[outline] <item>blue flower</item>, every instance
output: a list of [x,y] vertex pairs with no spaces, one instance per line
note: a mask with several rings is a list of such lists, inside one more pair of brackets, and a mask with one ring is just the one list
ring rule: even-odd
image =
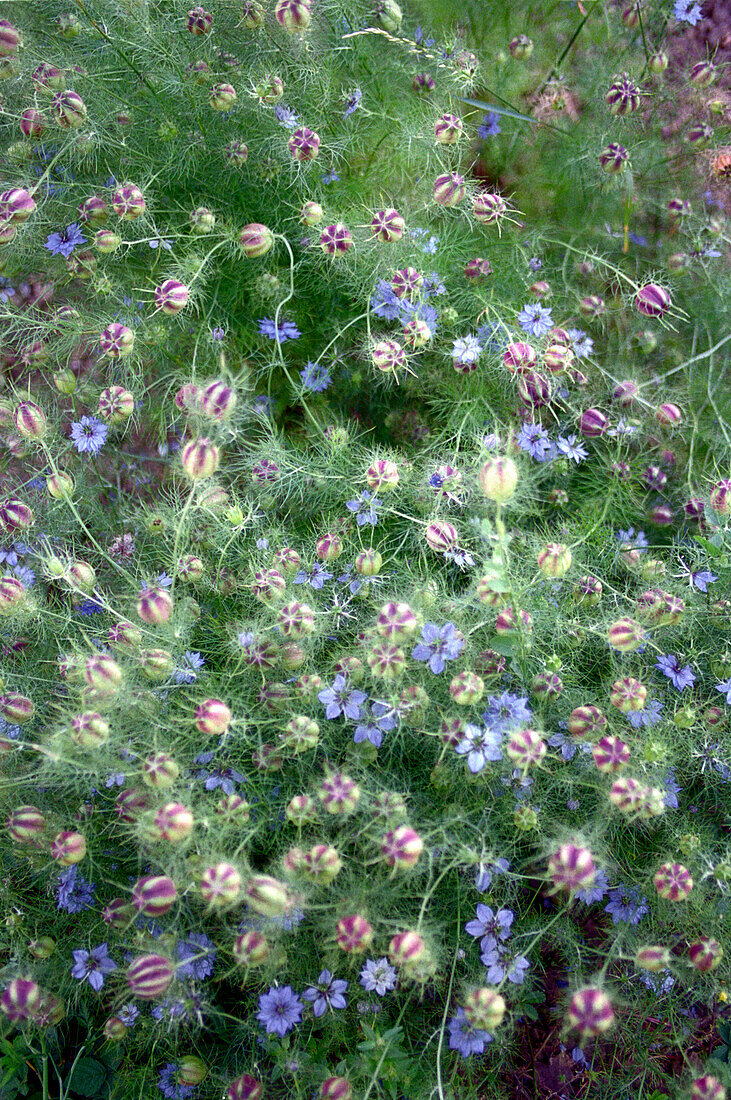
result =
[[500,114],[494,111],[491,111],[483,115],[482,122],[477,129],[477,135],[480,139],[484,140],[490,137],[499,135],[501,133],[500,120]]
[[314,590],[321,590],[325,582],[331,580],[335,574],[326,572],[325,566],[318,562],[315,562],[311,571],[301,570],[296,573],[293,579],[293,583],[298,585],[305,583],[309,584]]
[[83,416],[80,421],[72,423],[71,437],[79,453],[88,453],[94,455],[98,454],[107,439],[109,428],[103,421],[95,417]]
[[287,106],[279,104],[275,108],[274,112],[277,119],[282,125],[289,129],[293,129],[297,126],[299,119],[295,112]]
[[183,940],[177,942],[175,950],[176,958],[180,961],[176,968],[177,974],[198,980],[204,980],[213,974],[216,959],[215,944],[205,933],[192,932]]
[[266,336],[270,339],[275,340],[280,344],[286,342],[287,340],[300,338],[301,334],[294,323],[288,320],[280,319],[278,326],[273,319],[265,318],[258,321],[260,334]]
[[76,865],[72,865],[59,876],[57,883],[57,908],[62,909],[70,913],[74,914],[93,907],[95,888],[94,884],[85,880]]
[[672,655],[660,655],[654,666],[667,677],[678,691],[682,691],[687,687],[692,687],[695,682],[696,677],[689,664],[680,669],[678,657]]
[[719,578],[708,570],[691,573],[691,578],[693,585],[702,592],[706,593],[708,584],[713,583]]
[[356,521],[359,526],[369,525],[374,526],[378,524],[378,510],[382,505],[382,501],[372,496],[367,490],[361,493],[360,497],[346,502],[346,506],[349,511],[356,513]]
[[487,861],[479,863],[475,876],[475,886],[479,893],[483,893],[488,890],[492,882],[493,876],[507,872],[510,867],[510,862],[501,856],[492,861]]
[[635,730],[644,727],[652,727],[658,724],[662,719],[661,711],[663,704],[656,700],[651,700],[643,709],[629,712],[626,717]]
[[523,424],[517,439],[518,445],[536,461],[543,462],[550,456],[554,446],[550,439],[546,430],[539,424]]
[[388,732],[394,729],[398,724],[398,716],[390,705],[376,700],[371,704],[372,720],[367,724],[361,724],[356,727],[353,740],[356,744],[367,740],[377,748],[381,745],[384,732]]
[[572,350],[577,358],[587,357],[593,353],[593,339],[581,329],[571,329],[566,332],[570,338]]
[[556,447],[559,452],[567,458],[572,459],[578,464],[588,457],[588,453],[585,448],[578,440],[576,435],[573,434],[567,437],[559,437],[556,443]]
[[341,178],[334,169],[329,172],[330,173],[324,174],[321,177],[323,184],[327,185],[333,182],[339,182]]
[[551,310],[536,303],[531,303],[524,306],[517,316],[518,325],[528,334],[535,337],[542,337],[550,331],[554,324]]
[[307,988],[302,995],[303,999],[312,1002],[314,1016],[320,1018],[328,1010],[344,1009],[347,1004],[344,994],[349,984],[347,980],[339,979],[334,979],[330,971],[326,969],[319,974],[317,987],[313,986]]
[[464,728],[464,736],[454,749],[458,755],[466,755],[468,767],[472,774],[476,774],[482,771],[488,761],[496,761],[503,758],[499,747],[503,734],[489,728],[481,728],[472,724],[466,724]]
[[422,641],[417,644],[412,652],[412,658],[419,661],[427,661],[430,669],[433,674],[437,675],[443,672],[446,666],[446,660],[455,660],[464,647],[464,639],[458,635],[455,625],[450,622],[441,627],[434,623],[426,622],[422,628]]
[[105,943],[89,951],[84,949],[73,950],[74,964],[71,970],[71,977],[81,981],[87,981],[97,993],[103,987],[105,976],[117,969],[117,964],[109,955],[108,945]]
[[576,891],[575,897],[587,905],[597,902],[603,899],[608,889],[608,879],[605,871],[599,868],[596,872],[593,884],[583,889]]
[[725,700],[728,705],[731,705],[731,677],[729,679],[719,684],[715,685],[716,690],[725,695]]
[[500,696],[488,696],[488,708],[483,714],[483,720],[495,731],[503,733],[520,724],[529,724],[532,717],[532,713],[527,699],[504,691]]
[[346,108],[343,114],[343,119],[347,118],[361,106],[362,96],[362,91],[358,86],[349,94],[346,104]]
[[623,551],[634,549],[644,552],[649,545],[647,538],[644,532],[639,530],[635,533],[634,527],[630,527],[626,530],[621,530],[617,532],[616,537]]
[[412,240],[419,244],[423,252],[427,254],[435,254],[437,250],[439,238],[436,236],[431,236],[425,241],[427,234],[427,230],[418,227],[410,231],[410,236]]
[[351,690],[346,676],[339,674],[334,679],[332,687],[318,693],[318,698],[321,703],[326,706],[326,718],[334,719],[342,715],[354,721],[358,721],[361,716],[361,705],[366,702],[367,694],[361,691]]
[[647,899],[641,896],[638,890],[633,887],[629,888],[617,887],[609,892],[610,902],[605,906],[604,911],[610,913],[614,924],[625,922],[636,925],[649,910]]
[[175,1061],[165,1064],[158,1077],[158,1088],[168,1100],[187,1100],[194,1094],[195,1090],[194,1086],[181,1083],[177,1080],[177,1075],[179,1070],[179,1066]]
[[87,239],[83,237],[80,226],[76,223],[70,225],[64,230],[50,234],[45,243],[44,248],[54,255],[61,255],[67,259],[78,245],[87,243]]
[[305,368],[299,372],[302,380],[303,387],[314,392],[324,392],[332,382],[332,378],[328,370],[324,365],[315,363],[308,361]]
[[282,987],[271,987],[268,992],[259,996],[259,1011],[256,1017],[265,1028],[266,1032],[270,1034],[275,1034],[282,1038],[301,1020],[302,1012],[302,1003],[291,987],[287,985]]
[[387,320],[396,320],[399,316],[401,305],[401,301],[395,293],[389,281],[382,278],[378,283],[370,303],[371,310],[375,315]]
[[702,17],[701,5],[695,0],[675,0],[673,13],[676,20],[686,22],[693,26],[697,24]]
[[483,1054],[486,1044],[492,1041],[492,1035],[487,1031],[474,1027],[467,1019],[464,1009],[460,1007],[450,1021],[448,1025],[450,1049],[456,1050],[463,1058],[467,1058],[474,1054]]
[[205,666],[205,660],[199,652],[186,651],[183,655],[180,666],[174,669],[172,675],[173,681],[179,684],[189,684],[195,682],[197,678],[196,673]]

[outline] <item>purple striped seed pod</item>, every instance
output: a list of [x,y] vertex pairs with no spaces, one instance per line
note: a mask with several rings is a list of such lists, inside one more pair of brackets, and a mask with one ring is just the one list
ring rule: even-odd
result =
[[118,322],[112,322],[100,333],[99,342],[102,353],[113,359],[118,359],[126,357],[131,354],[134,344],[135,336],[132,330]]
[[570,568],[572,563],[572,555],[568,547],[563,544],[549,543],[540,550],[537,556],[537,562],[540,570],[546,577],[557,578],[564,576]]
[[519,34],[511,39],[508,44],[509,51],[512,57],[516,60],[526,60],[532,55],[534,48],[534,43],[526,34]]
[[428,73],[420,73],[415,76],[412,81],[412,90],[418,94],[426,94],[434,90],[436,84],[434,78]]
[[592,854],[588,848],[571,843],[564,843],[548,859],[548,872],[552,885],[551,893],[562,892],[572,893],[578,890],[589,889],[594,883],[596,872]]
[[615,808],[628,815],[637,813],[647,792],[647,788],[638,780],[630,777],[623,777],[614,781],[609,794],[609,801]]
[[83,668],[83,676],[87,685],[102,696],[114,696],[123,684],[123,673],[117,662],[110,657],[102,654],[97,654],[86,659]]
[[611,704],[625,714],[644,709],[647,697],[647,690],[644,684],[632,677],[627,677],[613,682],[610,697]]
[[328,813],[333,814],[350,814],[357,808],[361,795],[361,791],[355,781],[346,775],[337,772],[329,775],[322,781],[318,794],[319,799]]
[[482,224],[497,224],[507,211],[507,203],[500,194],[480,192],[473,200],[473,217]]
[[45,118],[39,111],[33,108],[28,108],[22,112],[19,122],[19,127],[24,137],[36,139],[42,136],[46,129]]
[[[475,257],[467,262],[464,269],[464,275],[466,279],[474,284],[482,283],[491,273],[492,269],[488,259],[481,257]],[[470,366],[476,366],[476,363]]]
[[202,36],[208,34],[212,25],[213,16],[201,7],[196,7],[188,11],[187,16],[187,28],[189,32],[197,36]]
[[138,958],[127,968],[126,975],[127,985],[132,995],[142,1000],[155,1000],[164,996],[171,984],[175,973],[175,966],[171,960],[158,954],[148,954]]
[[120,246],[122,242],[122,238],[116,233],[110,229],[101,228],[95,233],[93,239],[93,246],[100,254],[110,254],[116,251]]
[[[17,226],[9,223],[5,221],[5,217],[2,206],[0,208],[0,246],[10,243],[14,239],[17,234]],[[20,457],[25,457],[21,455]]]
[[563,682],[557,673],[547,671],[543,671],[536,674],[531,681],[531,688],[534,694],[543,699],[549,699],[558,697],[563,691]]
[[132,903],[136,911],[150,917],[156,918],[164,915],[172,909],[178,897],[177,889],[173,880],[166,876],[160,875],[148,875],[137,880],[132,889]]
[[265,458],[255,463],[252,468],[252,483],[265,483],[277,481],[279,479],[281,471],[277,463],[273,459]]
[[155,288],[154,297],[157,308],[168,315],[174,315],[178,313],[187,305],[190,295],[190,289],[176,279],[168,279]]
[[104,1037],[108,1040],[113,1041],[119,1041],[125,1038],[129,1029],[124,1022],[117,1016],[113,1016],[108,1018],[104,1025],[103,1030]]
[[14,57],[23,43],[22,36],[19,30],[12,25],[8,20],[0,19],[0,57]]
[[236,904],[240,899],[242,887],[242,876],[235,866],[227,862],[220,862],[204,869],[200,877],[199,888],[201,898],[210,909],[220,910]]
[[251,589],[256,599],[265,604],[277,601],[283,594],[286,588],[286,580],[279,571],[273,568],[268,570],[258,571],[254,574],[254,579],[251,585]]
[[208,698],[203,703],[199,703],[192,715],[197,727],[201,734],[207,734],[211,737],[216,737],[224,735],[231,724],[231,710],[218,698]]
[[204,574],[205,568],[203,561],[200,558],[193,555],[187,555],[179,559],[177,566],[176,575],[181,581],[188,583],[194,583],[200,580]]
[[295,643],[288,643],[282,647],[280,654],[280,663],[284,668],[293,670],[299,668],[304,664],[307,657],[305,650]]
[[472,1027],[493,1032],[502,1022],[506,1009],[505,999],[496,990],[486,987],[482,987],[468,992],[465,997],[463,1005],[465,1016]]
[[691,1100],[726,1100],[727,1090],[717,1078],[709,1074],[703,1076],[695,1079],[691,1082]]
[[579,303],[579,309],[582,315],[590,319],[595,319],[603,315],[606,310],[606,305],[603,299],[597,295],[590,295],[581,299]]
[[179,843],[187,839],[191,834],[194,824],[194,816],[188,808],[179,802],[172,802],[166,804],[155,812],[153,823],[155,829],[160,839],[170,843]]
[[7,986],[0,997],[0,1009],[8,1018],[12,1022],[33,1018],[41,1006],[41,989],[32,979],[14,978]]
[[305,715],[296,715],[288,721],[284,734],[280,735],[286,747],[296,754],[300,753],[314,747],[318,744],[320,728],[317,722]]
[[423,286],[424,278],[417,270],[410,266],[403,269],[396,271],[391,281],[391,287],[395,295],[401,299],[405,298],[412,301],[416,298]]
[[181,452],[181,465],[186,475],[193,481],[205,480],[213,476],[218,470],[220,463],[220,448],[208,438],[203,437],[192,440],[185,445]]
[[86,840],[82,834],[72,831],[62,831],[55,836],[50,848],[50,855],[54,860],[64,866],[70,866],[83,860],[86,854],[87,848]]
[[277,102],[283,96],[284,86],[280,76],[269,74],[256,87],[256,94],[262,102],[270,104]]
[[485,684],[482,678],[472,671],[466,670],[454,676],[450,682],[449,689],[450,695],[455,703],[460,706],[474,705],[480,701],[484,693]]
[[358,574],[362,576],[372,577],[379,574],[383,565],[383,558],[379,551],[372,548],[362,551],[356,556],[355,563],[355,569]]
[[648,945],[637,950],[634,957],[634,962],[639,968],[647,970],[654,973],[660,973],[665,970],[669,969],[671,958],[670,951],[665,947],[661,945]]
[[91,195],[78,206],[78,212],[79,220],[83,223],[99,224],[106,221],[109,215],[109,208],[105,200],[96,195]]
[[22,582],[15,577],[11,576],[0,577],[0,616],[9,615],[21,608],[25,602],[27,597],[26,589]]
[[694,64],[691,68],[688,75],[689,82],[698,88],[706,88],[711,86],[717,80],[719,73],[718,69],[709,59],[704,59]]
[[216,218],[212,211],[206,207],[198,207],[191,212],[189,219],[192,231],[199,235],[204,235],[210,233],[215,228]]
[[709,502],[712,509],[720,515],[731,515],[731,478],[727,478],[715,483],[710,492],[709,497]]
[[[709,1074],[705,1074],[704,1076],[694,1079],[691,1084],[691,1100],[726,1100],[727,1094],[727,1090],[719,1079]],[[718,999],[725,999],[720,993]]]
[[246,258],[260,258],[271,250],[275,241],[272,231],[266,226],[260,223],[250,223],[241,230],[239,236],[239,241]]
[[6,826],[11,837],[16,843],[30,843],[35,841],[44,831],[46,824],[46,819],[38,808],[31,805],[23,805],[12,810],[7,819]]
[[31,721],[35,714],[35,708],[31,699],[16,692],[6,692],[0,696],[0,717],[10,724],[22,725]]
[[82,748],[88,748],[92,749],[101,747],[108,741],[110,728],[109,724],[103,716],[95,711],[87,711],[73,716],[71,723],[71,737],[75,744]]
[[389,243],[400,240],[405,229],[405,219],[396,209],[388,209],[377,212],[371,222],[371,231],[373,236],[382,242]]
[[664,51],[659,51],[652,54],[648,61],[648,67],[651,72],[656,75],[660,75],[668,69],[669,61],[668,54]]
[[237,400],[236,391],[222,380],[217,379],[208,383],[202,391],[200,402],[203,413],[207,416],[219,421],[229,420],[236,408]]
[[311,21],[311,6],[309,0],[277,0],[274,13],[277,21],[289,34],[303,33],[309,28]]
[[532,634],[533,623],[532,618],[528,612],[520,609],[516,611],[511,606],[505,606],[498,614],[495,621],[495,632],[501,636],[513,636],[519,634]]
[[333,1076],[325,1079],[322,1083],[319,1090],[318,1095],[319,1100],[352,1100],[353,1094],[352,1088],[348,1080],[343,1077]]
[[313,798],[308,795],[304,794],[292,797],[285,810],[285,816],[287,820],[300,827],[306,824],[314,823],[317,819],[317,809]]
[[159,625],[169,621],[173,608],[173,599],[165,588],[153,586],[145,589],[140,593],[136,605],[136,611],[141,620],[150,625]]
[[354,242],[351,233],[343,223],[337,223],[324,228],[320,236],[320,247],[326,253],[333,256],[343,254],[353,247]]
[[607,720],[601,709],[593,705],[578,706],[572,711],[567,724],[568,732],[574,737],[581,739],[590,739],[601,733],[607,725]]
[[264,936],[259,931],[251,930],[237,937],[233,945],[233,954],[237,964],[245,967],[259,965],[265,961],[269,954],[269,946]]
[[551,374],[559,374],[567,371],[572,367],[574,360],[574,354],[570,347],[559,343],[553,343],[544,350],[543,357],[543,368]]
[[314,201],[308,201],[301,206],[300,211],[300,220],[303,225],[310,227],[317,225],[321,222],[324,216],[324,212],[322,206],[318,203]]
[[288,909],[292,901],[286,884],[270,876],[264,875],[257,875],[252,877],[244,884],[243,895],[250,909],[263,916],[272,917],[282,916]]
[[613,1026],[615,1018],[611,1002],[605,993],[596,987],[583,987],[575,992],[571,999],[568,1012],[568,1019],[571,1027],[579,1031],[582,1039],[586,1039],[603,1034]]
[[656,408],[654,414],[654,418],[657,423],[667,427],[676,427],[682,423],[683,419],[682,411],[677,405],[668,402],[661,405]]
[[552,293],[552,289],[549,283],[544,280],[540,280],[533,283],[529,288],[529,293],[534,297],[539,300],[550,297]]
[[506,751],[509,758],[514,764],[525,772],[532,766],[540,764],[547,752],[547,746],[538,732],[528,728],[512,732],[507,745]]
[[340,536],[332,532],[330,532],[317,541],[316,548],[316,555],[319,560],[328,562],[335,560],[340,557],[344,549],[343,541]]
[[277,619],[280,630],[285,637],[293,639],[305,637],[313,633],[315,628],[314,612],[308,604],[297,601],[292,601],[282,606],[278,614]]
[[465,178],[457,172],[452,172],[439,175],[434,182],[433,191],[434,202],[447,207],[454,207],[464,199],[466,194]]
[[512,373],[517,373],[521,374],[529,370],[535,365],[537,357],[536,350],[530,345],[522,341],[509,343],[503,355],[503,365]]
[[35,523],[35,516],[33,510],[24,502],[11,497],[0,504],[0,527],[8,534],[27,529]]
[[680,863],[663,863],[658,869],[653,877],[653,881],[659,896],[666,900],[674,902],[686,900],[692,891],[694,883],[691,875],[688,869]]
[[429,547],[436,552],[441,553],[446,553],[455,551],[457,547],[459,537],[456,528],[452,525],[444,521],[437,520],[427,525],[425,532],[426,541]]
[[146,678],[155,682],[168,679],[175,666],[174,659],[169,651],[161,649],[146,649],[140,651],[137,657],[140,669]]
[[13,421],[16,429],[22,438],[32,440],[42,440],[47,432],[47,418],[39,406],[32,402],[26,401],[18,405],[13,412]]
[[67,500],[71,498],[75,487],[74,479],[67,473],[63,471],[58,471],[54,474],[50,475],[46,478],[46,485],[48,493],[53,499],[60,500]]
[[504,456],[497,456],[489,459],[481,468],[478,474],[478,480],[485,497],[501,505],[511,499],[515,492],[519,477],[517,467],[511,458]]
[[120,386],[113,386],[105,389],[100,393],[98,403],[98,411],[100,416],[112,424],[118,424],[123,422],[131,416],[135,408],[135,401],[134,396],[131,392]]
[[602,168],[607,172],[611,174],[618,174],[624,170],[628,163],[628,152],[626,148],[619,143],[611,142],[602,150],[599,156],[599,161]]
[[635,298],[635,306],[638,312],[644,316],[656,318],[662,317],[670,307],[671,301],[670,296],[666,290],[656,284],[647,284],[639,289]]
[[328,885],[333,882],[342,869],[343,863],[336,849],[330,845],[324,844],[319,844],[312,847],[304,856],[301,868],[301,872],[310,880],[321,885]]
[[115,799],[115,810],[121,821],[127,824],[135,824],[140,814],[149,808],[149,801],[147,793],[133,788],[128,788],[121,791]]
[[385,834],[381,844],[381,855],[388,866],[396,870],[406,870],[415,867],[424,849],[424,843],[421,837],[409,826],[403,825]]
[[400,602],[390,602],[385,604],[380,608],[376,621],[376,631],[382,637],[390,640],[405,639],[412,637],[418,628],[418,622],[416,614],[408,603]]
[[445,114],[436,121],[434,126],[435,138],[437,144],[451,145],[458,142],[463,132],[463,125],[462,121],[459,117],[452,114]]
[[604,98],[612,115],[621,116],[634,112],[639,108],[642,94],[640,88],[626,72],[616,76]]
[[255,1078],[247,1074],[244,1074],[233,1081],[228,1087],[226,1093],[226,1100],[261,1100],[263,1093],[263,1084]]
[[317,157],[321,141],[319,135],[305,126],[295,128],[287,144],[294,159],[302,163],[311,161]]
[[139,628],[133,624],[125,621],[120,621],[108,629],[107,636],[108,642],[113,647],[125,650],[132,650],[137,648],[142,642],[142,634]]
[[607,417],[600,409],[595,408],[591,408],[582,412],[579,422],[579,429],[582,435],[590,438],[602,436],[607,430],[609,425],[609,421]]
[[283,547],[275,552],[272,559],[272,565],[289,573],[297,572],[301,568],[302,562],[298,553],[290,547]]
[[0,222],[10,222],[17,225],[22,223],[33,214],[36,209],[36,203],[30,192],[23,188],[15,187],[0,193]]
[[510,597],[509,593],[497,590],[494,585],[496,578],[491,576],[485,576],[478,579],[476,586],[475,593],[476,598],[482,603],[487,606],[494,607],[499,607],[505,605]]
[[57,124],[63,129],[77,129],[84,124],[87,114],[87,108],[81,97],[74,90],[67,90],[56,93],[52,100],[52,108]]
[[212,86],[209,92],[208,101],[209,106],[214,110],[220,112],[226,112],[232,109],[235,105],[237,101],[237,94],[234,87],[228,83],[219,83]]
[[146,203],[142,191],[134,183],[128,182],[115,188],[112,195],[112,206],[115,214],[124,220],[132,220],[142,215],[146,209]]
[[74,561],[69,563],[63,574],[63,579],[71,588],[88,594],[92,592],[96,584],[96,575],[94,569],[89,563],[82,561]]
[[347,953],[356,954],[364,952],[369,948],[373,941],[373,930],[367,919],[359,914],[354,914],[339,919],[336,926],[336,941],[339,948]]
[[406,657],[404,651],[395,644],[384,642],[379,642],[372,647],[367,656],[367,663],[372,675],[379,679],[394,680],[401,676],[406,666]]
[[385,338],[374,345],[371,352],[371,361],[377,369],[385,373],[392,372],[397,373],[404,368],[406,361],[406,353],[404,347],[397,341]]
[[422,937],[416,931],[406,931],[397,934],[390,940],[388,951],[388,957],[393,966],[408,969],[423,959],[426,953],[426,946]]
[[643,645],[645,638],[645,630],[642,624],[630,618],[624,618],[612,624],[608,630],[607,637],[610,647],[618,652],[625,653],[633,652]]
[[710,937],[690,944],[688,952],[689,960],[694,969],[700,972],[710,972],[718,967],[724,955],[724,950],[717,939]]
[[180,767],[171,756],[164,752],[158,752],[145,759],[142,765],[142,780],[146,786],[158,789],[165,789],[174,785],[180,774]]

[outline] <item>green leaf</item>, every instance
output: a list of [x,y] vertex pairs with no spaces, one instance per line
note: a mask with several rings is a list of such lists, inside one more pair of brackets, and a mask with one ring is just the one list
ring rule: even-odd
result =
[[103,1090],[107,1080],[107,1072],[103,1064],[94,1058],[81,1058],[76,1064],[72,1076],[66,1083],[66,1088],[71,1090],[83,1097],[93,1097],[99,1095]]
[[703,548],[707,551],[710,556],[714,557],[718,557],[722,555],[722,551],[719,546],[710,540],[700,536],[695,536],[695,541]]

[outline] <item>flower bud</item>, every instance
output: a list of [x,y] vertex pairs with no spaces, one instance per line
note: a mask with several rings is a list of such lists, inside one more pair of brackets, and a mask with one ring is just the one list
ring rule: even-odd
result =
[[389,243],[400,240],[405,228],[405,221],[402,215],[394,209],[388,209],[376,213],[371,222],[371,231],[373,236],[382,242]]
[[515,60],[526,60],[532,55],[534,48],[534,44],[530,38],[524,34],[520,34],[511,39],[508,44],[508,48],[511,55]]
[[678,863],[664,863],[658,869],[652,879],[660,897],[673,902],[685,900],[689,897],[694,885],[693,880],[687,868]]
[[56,942],[51,936],[42,936],[28,942],[28,947],[29,953],[35,958],[42,960],[49,958],[54,954],[57,946]]
[[402,21],[402,12],[400,7],[396,0],[377,0],[375,13],[378,24],[384,30],[392,34],[396,34],[400,29]]
[[423,851],[424,846],[422,838],[410,827],[405,825],[385,834],[381,846],[381,854],[388,866],[397,870],[404,870],[414,867],[417,863]]
[[433,196],[436,203],[448,207],[454,207],[463,200],[466,194],[465,178],[457,172],[452,172],[440,175],[436,178],[433,188]]
[[473,199],[473,217],[482,224],[497,224],[507,211],[507,204],[501,195],[494,193],[479,192]]
[[134,346],[135,336],[131,329],[117,322],[112,322],[101,332],[99,339],[99,343],[102,353],[113,359],[120,359],[130,355]]
[[506,753],[510,760],[525,772],[533,765],[540,764],[548,751],[545,743],[537,731],[530,729],[523,729],[513,732],[510,736],[506,749]]
[[177,900],[178,896],[177,889],[173,880],[166,876],[147,875],[137,880],[132,889],[132,902],[136,911],[150,917],[157,918],[164,915],[170,911]]
[[274,14],[278,23],[290,34],[303,33],[309,28],[311,21],[311,9],[310,0],[277,0]]
[[22,33],[7,20],[1,18],[0,23],[0,57],[13,57],[18,51],[23,44]]
[[208,98],[209,105],[213,110],[221,112],[226,112],[232,109],[237,101],[237,95],[233,85],[226,83],[220,83],[211,87]]
[[602,411],[596,408],[591,408],[582,412],[579,423],[579,429],[582,435],[589,437],[598,437],[602,435],[607,431],[609,424],[608,418]]
[[46,417],[42,410],[34,403],[27,401],[18,405],[13,412],[13,422],[20,436],[26,439],[40,440],[44,438],[47,428],[47,422]]
[[564,576],[571,566],[572,556],[568,547],[562,544],[550,543],[543,547],[537,558],[539,569],[546,577],[557,578]]
[[86,683],[91,689],[101,697],[110,697],[116,694],[122,685],[123,679],[122,671],[117,663],[113,659],[102,654],[98,654],[87,658],[83,667],[83,676]]
[[669,64],[669,59],[667,53],[664,51],[659,51],[651,55],[648,62],[648,67],[651,72],[656,75],[659,75],[665,72]]
[[642,94],[640,89],[627,73],[623,73],[615,78],[605,96],[605,100],[611,113],[616,116],[623,116],[639,109]]
[[630,760],[630,751],[626,743],[614,736],[604,736],[592,747],[592,753],[597,769],[603,773],[609,773],[616,772]]
[[46,824],[45,818],[39,809],[31,805],[24,805],[12,810],[7,819],[6,824],[11,839],[18,843],[27,843],[35,841],[44,831]]
[[201,7],[196,7],[187,12],[187,28],[189,32],[197,36],[201,36],[208,33],[212,24],[213,19],[212,15]]
[[603,1034],[613,1026],[615,1018],[611,1003],[607,995],[599,989],[592,987],[583,987],[575,992],[571,999],[568,1012],[568,1019],[571,1026],[580,1032],[582,1039],[586,1039]]
[[643,645],[645,638],[645,630],[641,623],[625,617],[611,625],[608,631],[608,641],[611,648],[618,652],[625,653],[633,652]]
[[656,284],[647,284],[639,289],[635,298],[635,306],[638,312],[644,316],[658,318],[663,316],[671,306],[670,297],[667,291]]
[[727,1091],[720,1081],[715,1077],[709,1074],[707,1074],[695,1079],[691,1082],[691,1100],[726,1100]]
[[251,223],[243,228],[239,235],[239,242],[247,258],[259,258],[267,253],[273,247],[274,237],[271,230],[266,226],[260,223]]
[[478,472],[478,479],[482,490],[487,498],[499,504],[505,503],[512,498],[518,483],[518,468],[511,458],[503,456],[489,459]]
[[165,789],[174,785],[180,774],[180,767],[171,756],[164,752],[158,752],[147,758],[142,764],[142,780],[148,786],[159,789]]
[[626,148],[619,143],[611,142],[601,152],[599,158],[601,167],[607,172],[611,174],[618,174],[623,171],[628,162],[628,153]]
[[460,706],[473,705],[479,702],[483,696],[485,687],[483,679],[475,673],[470,671],[463,671],[452,678],[449,687],[450,694],[455,703]]
[[70,831],[64,831],[57,834],[51,844],[50,851],[51,857],[63,866],[70,866],[83,860],[87,850],[86,840],[81,833]]
[[112,206],[115,214],[124,220],[132,220],[140,216],[145,212],[146,204],[142,191],[133,183],[128,182],[115,188],[112,195]]
[[33,1018],[41,1005],[41,989],[32,979],[13,978],[0,996],[0,1009],[8,1018],[12,1022]]
[[352,1100],[353,1094],[353,1090],[347,1078],[334,1076],[326,1078],[321,1085],[317,1096],[319,1100]]
[[169,959],[157,954],[150,954],[139,957],[127,968],[126,975],[127,985],[132,995],[143,1000],[154,1000],[163,997],[172,982],[175,972],[174,964]]
[[225,1100],[261,1100],[263,1093],[263,1084],[249,1074],[244,1074],[233,1081],[231,1085],[227,1088]]
[[548,863],[548,873],[552,883],[551,893],[565,891],[572,894],[576,891],[589,889],[594,883],[596,871],[591,852],[586,848],[570,843],[561,845],[550,857]]
[[138,616],[146,623],[150,625],[159,625],[168,621],[172,613],[173,607],[173,601],[168,591],[161,587],[153,586],[142,591],[137,601],[136,608]]
[[263,875],[257,875],[249,879],[244,886],[244,897],[250,909],[263,916],[274,917],[282,916],[290,906],[290,899],[289,892],[285,884],[269,876]]
[[81,97],[73,89],[56,93],[52,100],[52,108],[57,124],[63,129],[77,129],[83,125],[87,115],[87,109]]
[[233,946],[233,955],[238,965],[246,967],[259,965],[265,961],[269,954],[269,946],[264,936],[258,931],[252,930],[237,937]]
[[724,951],[720,943],[713,936],[690,944],[688,953],[690,962],[693,968],[700,972],[708,972],[717,968],[720,964],[724,955]]
[[463,124],[461,119],[457,116],[450,114],[445,114],[438,119],[434,125],[435,139],[438,144],[452,145],[458,142],[463,132]]
[[218,469],[220,464],[220,449],[207,438],[199,438],[191,441],[184,446],[181,452],[181,464],[186,475],[193,481],[200,481],[212,477]]
[[624,714],[644,709],[647,697],[647,689],[641,682],[631,677],[626,677],[620,680],[615,681],[612,687],[610,698],[612,704]]
[[200,879],[199,888],[202,899],[210,909],[221,910],[237,903],[240,899],[242,884],[242,877],[236,867],[225,861],[203,869]]
[[689,71],[688,78],[691,84],[699,88],[706,88],[711,86],[717,79],[719,74],[716,66],[708,59],[704,59],[694,64]]
[[168,279],[154,289],[155,306],[167,315],[174,315],[180,312],[188,302],[190,294],[189,288],[175,279]]
[[388,954],[389,959],[393,966],[402,967],[407,970],[423,959],[426,953],[426,945],[422,937],[416,931],[408,931],[395,934],[389,943]]
[[311,161],[317,157],[321,141],[319,135],[305,126],[295,128],[287,144],[294,159],[302,163]]
[[373,931],[367,919],[361,915],[356,914],[338,919],[336,930],[336,943],[344,951],[350,953],[361,953],[367,950],[373,942]]
[[212,736],[225,734],[228,730],[232,716],[231,712],[227,705],[218,699],[209,699],[195,707],[194,717],[195,725],[199,732]]

